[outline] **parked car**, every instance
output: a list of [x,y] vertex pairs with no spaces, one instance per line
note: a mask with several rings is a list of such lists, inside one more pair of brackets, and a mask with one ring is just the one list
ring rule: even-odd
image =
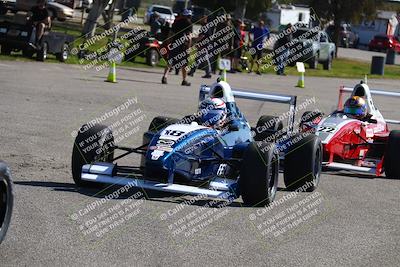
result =
[[[52,20],[56,19],[60,21],[64,21],[67,19],[73,18],[74,10],[66,6],[56,2],[53,0],[47,0],[47,9]],[[35,5],[36,1],[23,0],[19,0],[18,3],[14,0],[5,0],[2,7],[1,5],[1,10],[0,14],[4,14],[8,11],[15,13],[18,11],[30,11],[34,5]]]
[[330,70],[332,66],[332,62],[334,58],[335,54],[336,48],[335,44],[329,41],[328,34],[324,31],[315,31],[308,28],[298,28],[293,35],[294,40],[291,44],[291,49],[295,49],[295,53],[290,55],[289,60],[289,65],[294,65],[298,62],[303,62],[308,63],[311,69],[317,69],[318,63],[322,63],[325,70]]
[[144,23],[146,24],[150,24],[151,20],[151,17],[154,13],[155,12],[159,13],[161,19],[162,19],[172,26],[173,23],[175,19],[175,15],[170,7],[158,5],[151,5],[147,10],[144,17]]
[[32,33],[34,28],[27,14],[18,12],[13,16],[11,20],[0,22],[0,41],[1,49],[0,51],[2,55],[9,55],[14,51],[22,51],[23,56],[31,58],[35,54],[38,61],[45,61],[48,54],[55,54],[59,61],[64,62],[69,58],[69,44],[73,42],[73,37],[64,33],[56,32],[52,32],[51,29],[46,30],[37,47],[30,46]]
[[[339,37],[339,46],[345,47],[346,48],[351,47],[355,48],[358,46],[359,40],[359,36],[355,33],[352,30],[350,25],[348,24],[343,24],[340,26]],[[331,41],[334,41],[334,25],[331,25],[327,27],[326,31]]]
[[400,53],[400,40],[398,36],[388,35],[376,35],[370,42],[368,47],[370,51],[385,51],[389,49],[393,49],[395,52]]

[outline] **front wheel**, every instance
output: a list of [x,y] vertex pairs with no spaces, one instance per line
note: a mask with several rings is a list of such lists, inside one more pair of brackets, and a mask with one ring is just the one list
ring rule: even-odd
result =
[[81,174],[83,165],[88,164],[95,162],[112,162],[114,157],[114,140],[112,132],[109,128],[103,125],[95,125],[91,127],[87,125],[83,125],[80,129],[78,134],[75,140],[72,153],[72,173],[74,182],[78,186],[83,186],[83,187],[92,185],[92,183],[81,180]]
[[318,67],[318,55],[313,56],[310,60],[309,65],[310,69],[317,69]]
[[243,155],[242,164],[240,171],[239,186],[243,201],[246,205],[253,206],[266,206],[273,202],[275,198],[277,190],[279,169],[279,156],[275,144],[271,143],[265,145],[260,148],[254,143],[250,143]]
[[329,70],[327,71],[331,70],[332,66],[332,58],[333,57],[329,56],[328,60],[323,63],[323,69],[325,70]]
[[319,183],[322,166],[322,152],[323,154],[322,144],[319,138],[312,134],[305,133],[301,134],[298,134],[292,137],[287,143],[288,149],[286,152],[284,162],[284,180],[286,187],[290,190],[296,190],[300,188],[304,191],[312,192],[316,189]]
[[151,48],[151,49],[147,51],[146,56],[146,61],[147,65],[151,66],[153,67],[157,65],[159,61],[159,56],[157,50],[153,48]]
[[0,161],[0,244],[4,239],[10,223],[11,219],[13,204],[13,198],[14,200],[12,184],[13,185],[9,169],[5,163]]

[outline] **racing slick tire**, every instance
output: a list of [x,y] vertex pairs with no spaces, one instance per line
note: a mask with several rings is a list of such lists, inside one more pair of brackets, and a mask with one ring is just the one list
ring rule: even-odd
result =
[[97,124],[89,128],[87,125],[83,125],[79,131],[74,143],[72,155],[72,173],[74,182],[78,186],[84,187],[88,187],[93,186],[93,183],[84,181],[81,178],[81,174],[83,165],[92,163],[96,161],[99,162],[112,162],[114,157],[114,138],[111,129],[106,126]]
[[394,130],[390,132],[386,150],[385,155],[384,164],[386,177],[394,179],[400,179],[400,163],[399,165],[400,159],[400,130]]
[[264,115],[259,118],[255,129],[255,135],[254,137],[255,141],[263,141],[263,140],[267,142],[276,142],[274,141],[280,137],[276,134],[283,129],[283,125],[282,121],[280,121],[278,117]]
[[176,123],[180,120],[173,118],[161,116],[157,116],[159,117],[155,117],[150,124],[148,131],[153,132],[157,132],[167,127],[168,126]]
[[0,161],[0,244],[4,239],[7,231],[11,220],[12,211],[13,207],[13,199],[14,199],[11,175],[8,166],[4,162]]
[[273,202],[276,195],[278,182],[279,168],[279,155],[277,151],[275,143],[268,143],[259,148],[255,142],[251,142],[244,152],[242,160],[242,165],[240,171],[239,186],[241,195],[244,203],[249,206],[266,206]]
[[302,188],[308,192],[314,191],[317,187],[319,183],[322,166],[322,157],[323,152],[321,140],[313,134],[304,133],[302,134],[297,134],[291,138],[290,143],[288,143],[290,146],[285,156],[284,165],[284,182],[288,190],[295,190]]
[[[179,120],[178,119],[162,116],[156,116],[151,122],[148,129],[148,132],[144,133],[142,143],[143,145],[148,144],[151,142],[149,135],[149,133],[151,137],[153,133],[156,133],[161,130],[167,127],[168,126],[179,122]],[[143,169],[145,165],[145,157],[143,154],[141,157],[141,161],[140,165]]]

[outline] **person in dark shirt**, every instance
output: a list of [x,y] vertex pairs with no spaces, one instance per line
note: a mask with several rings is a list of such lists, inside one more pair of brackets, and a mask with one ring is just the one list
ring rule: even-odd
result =
[[51,20],[48,12],[46,7],[47,5],[46,0],[37,0],[37,5],[32,8],[31,10],[32,16],[31,18],[32,22],[36,29],[36,40],[34,46],[38,46],[43,35],[46,27],[49,28],[51,25]]
[[207,30],[202,30],[197,39],[196,40],[196,58],[195,62],[191,68],[191,69],[188,75],[193,76],[197,68],[200,68],[205,70],[205,75],[201,77],[203,78],[211,78],[211,68],[210,57],[207,48],[208,43],[209,44],[210,40],[209,38],[211,34],[211,29],[209,28],[205,28],[203,27],[207,27],[208,17],[204,15],[200,21],[202,28]]
[[177,70],[182,69],[182,78],[183,76],[182,86],[190,86],[191,84],[186,80],[187,74],[187,68],[189,61],[189,55],[188,50],[191,46],[191,36],[193,29],[191,21],[192,14],[191,10],[185,9],[182,14],[176,18],[172,26],[172,35],[170,38],[171,42],[167,46],[169,51],[168,58],[167,66],[165,69],[164,74],[162,78],[162,84],[167,84],[167,74],[172,67]]
[[286,75],[284,71],[285,71],[286,62],[288,59],[290,53],[289,52],[289,43],[291,42],[293,38],[292,36],[293,28],[291,24],[288,24],[284,30],[283,33],[283,37],[280,38],[276,41],[274,49],[276,56],[275,55],[276,67],[276,74],[285,76]]
[[162,26],[164,25],[164,21],[161,18],[159,13],[158,12],[154,12],[154,13],[152,16],[151,22],[150,25],[151,30],[150,31],[151,36],[155,37],[156,39],[160,40]]
[[265,40],[269,38],[270,36],[269,30],[265,27],[265,23],[262,19],[258,22],[258,26],[253,28],[250,32],[253,36],[252,45],[252,50],[255,51],[249,72],[250,73],[251,73],[253,69],[254,63],[256,63],[257,67],[256,73],[260,75],[262,74],[259,70],[259,61],[257,60],[261,60],[263,56],[263,52]]

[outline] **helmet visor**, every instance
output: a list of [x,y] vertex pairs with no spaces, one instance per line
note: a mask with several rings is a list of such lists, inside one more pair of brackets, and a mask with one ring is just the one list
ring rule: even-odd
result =
[[345,114],[349,114],[357,116],[361,116],[364,115],[364,109],[360,107],[345,107],[344,112]]

